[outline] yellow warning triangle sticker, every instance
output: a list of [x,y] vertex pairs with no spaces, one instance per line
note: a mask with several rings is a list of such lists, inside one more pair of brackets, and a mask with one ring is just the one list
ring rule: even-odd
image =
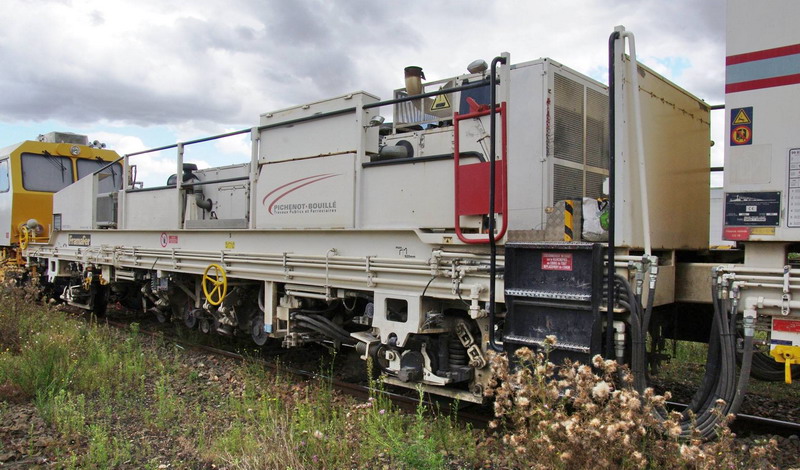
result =
[[434,100],[430,108],[431,111],[435,111],[440,110],[447,109],[451,107],[451,105],[446,95],[438,95]]
[[748,116],[744,109],[740,109],[735,118],[733,122],[733,124],[751,124],[751,120]]

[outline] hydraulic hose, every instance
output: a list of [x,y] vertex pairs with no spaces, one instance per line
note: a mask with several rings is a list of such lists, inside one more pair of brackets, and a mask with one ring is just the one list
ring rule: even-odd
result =
[[351,334],[343,328],[322,315],[312,314],[305,314],[299,313],[294,315],[294,318],[301,320],[308,321],[312,321],[319,324],[323,325],[327,328],[343,336],[348,336]]
[[314,324],[301,321],[297,321],[295,326],[302,328],[313,331],[322,335],[329,339],[340,342],[345,343],[345,339],[328,330],[325,329]]
[[729,408],[728,413],[737,414],[746,393],[749,384],[749,380],[753,357],[754,341],[753,334],[748,335],[746,334],[744,340],[744,347],[742,361],[739,378],[736,391],[736,395]]
[[333,327],[333,323],[322,322],[318,316],[313,317],[308,315],[295,314],[292,318],[297,321],[299,326],[315,331],[336,340],[348,343],[353,341],[349,334],[342,330]]
[[636,298],[628,281],[621,274],[615,274],[615,281],[620,284],[620,295],[633,300],[632,302],[626,302],[620,299],[620,304],[629,310],[631,317],[630,326],[633,346],[631,350],[631,370],[633,374],[634,388],[642,394],[646,386],[645,365],[645,336],[642,330],[642,321],[640,305]]
[[[712,335],[709,340],[708,366],[700,386],[687,409],[682,413],[680,437],[689,438],[696,432],[705,439],[713,436],[721,418],[738,410],[746,390],[752,356],[752,334],[746,341],[742,368],[738,383],[736,383],[735,356],[735,343],[730,322],[725,317],[726,310],[722,306],[717,294],[718,290],[715,283],[712,289],[714,301],[714,317],[712,321]],[[634,293],[627,279],[620,275],[615,275],[615,280],[620,286],[620,305],[629,310],[631,314],[631,332],[633,345],[631,353],[631,369],[634,376],[634,388],[641,393],[646,386],[645,368],[646,364],[646,334],[652,314],[652,301],[648,300],[647,311],[643,312],[641,303]],[[724,400],[725,406],[717,413],[718,399]],[[666,420],[665,414],[657,412],[658,417]],[[649,292],[649,299],[653,298],[653,288]]]

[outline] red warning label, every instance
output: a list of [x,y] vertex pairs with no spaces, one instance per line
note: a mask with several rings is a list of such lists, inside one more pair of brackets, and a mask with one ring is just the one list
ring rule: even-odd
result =
[[773,331],[779,331],[796,333],[800,333],[800,320],[774,319],[773,320]]
[[750,227],[725,227],[723,231],[723,239],[731,241],[740,241],[749,240],[750,236]]
[[561,271],[573,271],[573,260],[572,253],[542,253],[542,259],[541,268],[542,270]]

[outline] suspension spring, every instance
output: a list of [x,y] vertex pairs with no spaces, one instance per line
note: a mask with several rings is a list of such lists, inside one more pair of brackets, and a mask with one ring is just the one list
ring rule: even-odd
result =
[[468,358],[466,348],[462,345],[460,340],[455,335],[451,335],[448,342],[449,358],[449,363],[451,368],[456,367],[464,367],[468,365]]

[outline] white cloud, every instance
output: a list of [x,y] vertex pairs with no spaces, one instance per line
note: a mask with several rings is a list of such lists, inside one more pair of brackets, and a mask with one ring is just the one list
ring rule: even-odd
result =
[[210,121],[222,127],[237,128],[256,124],[259,113],[363,89],[388,98],[392,89],[402,86],[402,67],[413,64],[423,66],[431,80],[459,74],[473,58],[489,59],[503,51],[510,51],[515,62],[547,56],[585,74],[605,68],[607,37],[618,23],[637,33],[640,56],[657,61],[666,57],[683,60],[692,65],[681,72],[678,83],[703,98],[721,102],[724,63],[723,4],[722,0],[661,2],[654,0],[608,2],[567,0],[545,7],[537,2],[384,2],[360,1],[329,3],[307,0],[280,2],[199,0],[181,5],[157,0],[86,0],[79,2],[6,0],[4,28],[0,33],[0,59],[5,66],[0,91],[6,98],[0,120],[57,118],[68,122],[108,120],[140,125],[177,125],[189,121]]
[[[720,0],[692,1],[622,0],[612,3],[595,0],[566,0],[545,6],[540,2],[487,2],[472,0],[453,2],[377,2],[366,0],[330,3],[313,0],[280,1],[234,0],[224,2],[201,0],[180,4],[158,0],[40,0],[5,0],[4,28],[0,29],[0,63],[4,64],[0,93],[4,98],[0,120],[6,123],[55,120],[83,128],[111,128],[110,136],[92,135],[122,153],[175,143],[128,135],[113,135],[113,127],[167,130],[158,134],[186,141],[256,125],[261,113],[363,89],[388,99],[393,89],[403,86],[403,67],[421,65],[431,81],[463,73],[466,65],[475,58],[489,59],[506,50],[515,63],[547,56],[604,82],[607,71],[607,37],[619,23],[636,34],[638,54],[645,63],[709,103],[723,102],[724,62],[724,2]],[[186,161],[215,165],[246,162],[250,156],[247,135],[187,148]],[[174,154],[149,156],[139,175],[159,181],[170,175]]]

